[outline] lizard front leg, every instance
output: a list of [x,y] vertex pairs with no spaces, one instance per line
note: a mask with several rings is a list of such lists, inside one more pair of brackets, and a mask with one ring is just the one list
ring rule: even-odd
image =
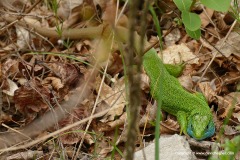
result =
[[187,126],[188,126],[187,122],[188,124],[187,119],[187,114],[186,113],[182,111],[178,111],[176,116],[177,118],[177,120],[179,124],[181,129],[180,130],[180,134],[185,133],[183,134],[187,135]]

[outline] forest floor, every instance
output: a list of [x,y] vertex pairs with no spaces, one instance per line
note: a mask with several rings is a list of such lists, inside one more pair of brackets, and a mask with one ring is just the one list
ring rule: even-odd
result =
[[[113,40],[105,40],[103,24],[107,24],[127,27],[129,19],[128,14],[129,8],[124,1],[104,1],[72,0],[70,4],[68,0],[56,1],[48,1],[38,0],[32,1],[13,0],[9,1],[2,1],[0,5],[0,71],[0,90],[0,120],[1,124],[0,129],[1,155],[8,159],[57,159],[72,159],[76,158],[85,159],[122,159],[124,152],[124,145],[127,140],[127,131],[126,127],[127,115],[126,79],[124,78],[125,68],[123,61],[123,52],[125,45]],[[151,12],[147,13],[146,29],[146,37],[150,45],[160,41],[160,45],[155,46],[164,63],[174,64],[185,63],[185,68],[178,81],[189,91],[198,91],[204,94],[212,111],[216,128],[216,134],[212,137],[205,140],[205,145],[199,142],[191,143],[192,148],[206,152],[210,152],[213,141],[224,145],[227,139],[232,139],[239,134],[240,112],[240,49],[239,20],[229,12],[223,13],[198,5],[191,10],[201,18],[201,36],[198,41],[190,37],[186,32],[180,18],[180,12],[172,1],[163,0],[152,5],[160,23],[162,37],[159,38],[156,29]],[[149,92],[149,79],[143,69],[141,86],[142,94],[141,105],[139,117],[139,135],[137,135],[136,150],[142,149],[144,144],[154,141],[154,125],[156,106]],[[163,118],[161,122],[161,134],[179,134],[179,126],[174,116],[163,112]],[[12,147],[4,147],[5,142],[9,145],[19,145]],[[81,28],[88,28],[83,31],[75,31]],[[68,28],[76,28],[70,32]]]

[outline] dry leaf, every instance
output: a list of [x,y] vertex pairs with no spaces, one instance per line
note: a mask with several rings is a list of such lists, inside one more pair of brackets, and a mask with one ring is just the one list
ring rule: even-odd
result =
[[82,4],[83,2],[83,0],[61,0],[59,3],[59,7],[57,11],[57,15],[63,19],[64,20],[68,19],[69,17],[72,13],[72,11],[71,13],[72,9]]
[[28,47],[29,43],[29,37],[30,39],[29,33],[26,29],[20,26],[18,26],[16,27],[17,39],[17,44],[20,50],[21,49],[26,49]]
[[228,24],[227,25],[224,19],[224,15],[222,13],[214,12],[214,15],[216,19],[215,22],[216,20],[216,25],[220,32],[226,32],[230,27]]
[[27,83],[27,79],[23,78],[16,78],[18,83],[21,85],[25,85],[23,84]]
[[146,73],[142,73],[141,76],[141,90],[146,91],[144,92],[149,93],[150,88],[149,87],[150,80],[147,74]]
[[44,113],[48,108],[48,103],[46,102],[50,102],[50,92],[48,88],[42,86],[38,80],[37,79],[33,79],[31,80],[23,86],[16,90],[14,95],[15,107],[23,114],[29,116],[31,116],[36,113],[40,112]]
[[[234,113],[233,112],[232,117],[238,121],[239,124],[240,122],[240,112],[239,111],[236,113]],[[239,107],[238,106],[238,108],[239,108]]]
[[21,12],[24,8],[25,7],[28,5],[26,4],[30,5],[26,2],[29,2],[26,0],[1,0],[0,3],[0,7],[3,6],[7,9],[9,10]]
[[10,96],[14,96],[14,92],[18,89],[18,87],[16,83],[9,79],[7,79],[8,84],[9,88],[8,90],[3,90],[5,89],[1,90],[4,91],[2,92]]
[[108,123],[104,122],[105,123],[100,122],[100,124],[98,126],[98,131],[103,132],[109,131],[113,130],[117,127],[123,126],[126,121],[127,116],[126,112],[124,113],[122,113],[124,114],[120,116],[120,118],[114,121],[106,122]]
[[11,74],[13,75],[19,72],[19,71],[18,67],[19,63],[18,61],[10,58],[8,58],[2,65],[2,69],[1,71],[3,75],[11,75]]
[[191,91],[193,87],[193,84],[191,76],[187,75],[186,76],[182,76],[178,78],[178,80],[183,87],[189,91]]
[[[87,99],[81,103],[81,105],[74,108],[68,117],[60,121],[59,124],[60,127],[64,127],[78,121],[83,119],[89,116],[90,114],[90,106],[93,104],[88,100]],[[79,142],[82,139],[83,135],[83,131],[85,127],[85,124],[80,124],[82,125],[77,126],[66,131],[67,134],[63,134],[60,138],[62,143],[65,144],[75,144]],[[85,142],[86,142],[90,145],[95,142],[94,141],[93,138],[87,133],[84,138]]]
[[122,58],[121,54],[120,54],[116,52],[114,52],[111,57],[110,62],[108,69],[108,74],[113,75],[115,75],[119,73],[123,70]]
[[78,54],[85,56],[90,54],[88,53],[92,53],[93,51],[92,47],[95,46],[91,43],[93,42],[89,40],[83,40],[85,41],[81,41],[76,44],[76,47],[77,51],[81,52]]
[[92,153],[96,153],[97,154],[99,159],[104,159],[104,157],[106,157],[108,153],[110,153],[112,151],[113,147],[111,146],[109,141],[106,140],[108,139],[106,139],[100,138],[102,139],[98,139],[97,146],[99,147],[93,147],[91,150]]
[[[173,45],[168,47],[168,48],[164,50],[162,54],[163,56],[163,62],[167,64],[177,64],[188,61],[188,64],[198,64],[199,58],[191,52],[189,48],[183,43],[179,45]],[[189,61],[190,60],[192,61]]]
[[233,135],[235,135],[239,132],[231,126],[227,125],[221,127],[224,127],[224,134],[228,136]]
[[173,120],[169,118],[168,119],[162,122],[161,121],[160,133],[163,134],[175,134],[173,133],[179,132],[180,127],[177,121],[175,120]]
[[50,83],[53,87],[54,89],[59,90],[61,87],[62,89],[64,85],[62,84],[61,79],[60,79],[56,77],[46,77],[42,82],[43,85],[48,84]]
[[199,16],[201,20],[201,27],[204,28],[209,24],[214,12],[215,11],[209,8],[206,8],[206,10],[203,10],[203,11]]
[[238,92],[233,92],[225,96],[223,97],[225,98],[218,98],[218,111],[219,117],[223,119],[226,118],[230,110],[234,108],[233,113],[238,114],[240,114],[240,105],[239,107],[240,101],[240,93]]
[[214,89],[211,85],[210,82],[201,82],[200,84],[199,82],[199,87],[201,91],[204,95],[207,100],[207,102],[211,103],[212,102],[216,99],[217,94],[216,91],[216,86]]
[[61,82],[63,85],[70,86],[70,87],[75,86],[78,81],[79,81],[80,75],[80,74],[78,70],[74,65],[69,63],[70,64],[55,63],[51,63],[53,64],[49,64],[49,66],[52,70],[54,74],[55,74],[61,78]]
[[13,121],[12,120],[12,116],[8,114],[4,113],[6,112],[1,111],[0,119],[0,123],[5,123]]
[[[239,53],[240,49],[240,37],[239,33],[235,32],[231,32],[228,37],[226,41],[224,40],[226,39],[220,39],[215,46],[215,47],[221,51],[222,54],[219,54],[217,54],[217,57],[222,57],[222,55],[223,54],[224,56],[229,57],[230,57],[230,55],[234,54],[235,56],[240,57]],[[216,50],[214,50],[214,53],[219,52]]]
[[81,130],[77,128],[75,128],[75,130],[67,131],[67,133],[61,136],[60,137],[62,143],[65,144],[71,145],[76,143],[79,142],[79,141],[81,138],[80,134],[82,133],[78,133],[79,130],[79,132],[83,130],[81,128]]
[[148,103],[145,113],[141,118],[139,122],[139,126],[142,127],[144,127],[146,123],[146,127],[152,127],[151,121],[152,122],[155,120],[156,116],[157,107],[156,102],[153,106],[151,103]]
[[[124,77],[120,78],[122,79],[116,80],[115,84],[114,82],[111,89],[111,87],[104,83],[103,84],[102,89],[99,94],[100,94],[100,99],[105,102],[100,104],[105,105],[103,106],[99,106],[100,108],[105,109],[110,107],[115,109],[110,110],[101,120],[101,122],[106,122],[114,120],[115,116],[120,116],[123,112],[126,102],[124,94],[125,84]],[[99,92],[100,85],[101,83],[101,79],[102,78],[98,77],[96,79],[96,91]]]
[[[178,42],[181,36],[180,30],[177,28],[174,29],[168,34],[164,37],[165,44],[166,46],[170,46],[176,44],[177,40]],[[165,32],[167,32],[166,30]]]

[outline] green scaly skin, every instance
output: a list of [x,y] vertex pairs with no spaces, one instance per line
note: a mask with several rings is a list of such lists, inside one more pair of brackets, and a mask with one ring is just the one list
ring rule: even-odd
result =
[[[196,139],[197,140],[202,140],[206,138],[210,137],[215,133],[215,129],[212,116],[211,111],[205,99],[202,94],[198,93],[199,94],[192,94],[183,89],[183,88],[177,79],[169,73],[169,68],[168,71],[154,49],[151,49],[144,55],[143,60],[143,64],[144,68],[150,79],[150,88],[152,97],[158,102],[160,96],[162,93],[162,109],[167,112],[171,114],[176,116],[181,128],[181,133],[187,134]],[[164,78],[162,79],[163,87],[163,91],[161,94],[159,90],[160,83],[159,78]]]

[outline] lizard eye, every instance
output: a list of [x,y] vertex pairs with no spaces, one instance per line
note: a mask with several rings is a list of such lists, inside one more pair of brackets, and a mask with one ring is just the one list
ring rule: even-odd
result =
[[210,138],[215,132],[215,128],[214,123],[215,122],[211,121],[210,122],[208,125],[208,127],[206,131],[206,133]]

